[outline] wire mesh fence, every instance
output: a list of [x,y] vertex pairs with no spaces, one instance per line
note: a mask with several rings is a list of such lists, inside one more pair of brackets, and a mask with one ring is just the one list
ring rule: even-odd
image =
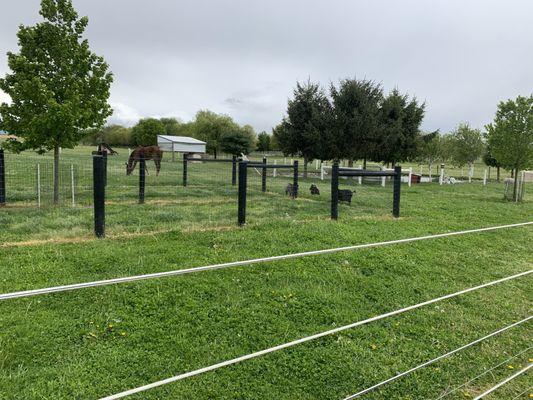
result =
[[61,160],[58,170],[57,201],[54,205],[54,163],[51,157],[30,157],[22,159],[16,155],[5,153],[5,191],[6,203],[22,206],[31,206],[44,207],[55,205],[60,207],[66,206],[89,205],[92,191],[92,169],[91,158],[70,160],[69,159]]
[[[118,234],[154,232],[176,229],[202,229],[234,226],[238,220],[238,199],[237,164],[231,157],[222,156],[225,161],[191,157],[185,164],[181,157],[163,157],[159,174],[153,160],[145,160],[144,185],[141,190],[141,167],[139,162],[131,175],[127,174],[126,164],[130,153],[127,149],[118,149],[119,155],[107,156],[105,193],[106,225],[110,231]],[[5,197],[7,208],[41,210],[28,212],[27,230],[35,236],[49,234],[57,226],[68,235],[93,231],[93,148],[86,147],[62,152],[58,172],[58,202],[54,205],[54,157],[32,153],[14,154],[5,152]],[[248,158],[249,166],[247,181],[247,223],[256,224],[278,220],[295,221],[329,219],[331,203],[331,162],[312,161],[305,168],[301,159],[275,156],[265,159],[259,155]],[[339,212],[343,219],[355,219],[366,216],[390,217],[393,189],[392,177],[358,176],[339,176],[339,189],[354,192],[350,202],[340,202]],[[282,167],[292,165],[298,160],[298,197],[293,199],[291,185],[294,185],[294,169]],[[405,185],[416,171],[414,167],[403,167],[402,181]],[[7,223],[11,219],[15,225],[22,211],[16,216],[5,211],[0,217]],[[367,171],[382,171],[383,166],[369,163]],[[184,186],[184,170],[186,164],[187,182]],[[340,162],[341,167],[348,168],[349,162]],[[270,167],[265,170],[261,165],[265,161]],[[352,169],[361,165],[354,162]],[[513,187],[509,184],[509,194]]]

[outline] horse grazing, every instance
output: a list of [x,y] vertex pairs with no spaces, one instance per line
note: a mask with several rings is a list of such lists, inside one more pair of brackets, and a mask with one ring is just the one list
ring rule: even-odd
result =
[[137,163],[141,160],[147,161],[149,160],[153,160],[156,166],[156,175],[158,175],[161,167],[161,160],[163,156],[162,150],[157,146],[148,146],[146,147],[139,147],[133,150],[126,165],[126,174],[129,175],[132,173],[135,168]]

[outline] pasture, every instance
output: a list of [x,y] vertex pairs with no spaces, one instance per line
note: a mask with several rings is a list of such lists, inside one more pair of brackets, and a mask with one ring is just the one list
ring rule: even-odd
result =
[[[533,227],[523,227],[289,260],[0,302],[0,399],[95,399],[366,318],[531,269]],[[137,204],[138,174],[126,178],[123,154],[108,164],[106,240],[95,240],[92,231],[90,148],[80,148],[62,153],[67,183],[71,164],[76,172],[76,203],[71,208],[69,184],[62,185],[62,206],[52,209],[44,199],[42,208],[35,207],[34,163],[46,164],[44,157],[29,154],[7,157],[7,162],[21,163],[8,181],[11,200],[0,212],[0,293],[193,267],[231,261],[529,221],[533,215],[533,197],[527,187],[524,204],[503,201],[503,184],[402,185],[401,218],[391,218],[392,187],[344,180],[340,186],[357,190],[351,205],[341,204],[338,221],[329,220],[329,181],[320,182],[316,176],[301,181],[300,198],[291,201],[282,192],[290,177],[269,178],[266,194],[260,192],[261,177],[249,174],[248,225],[236,227],[236,188],[231,186],[229,166],[190,165],[189,188],[181,187],[181,163],[165,158],[159,177],[149,162],[145,204]],[[528,316],[533,306],[532,277],[528,276],[456,298],[136,395],[131,399],[340,399]],[[367,399],[463,399],[473,398],[531,361],[532,326],[530,321],[361,397]],[[532,373],[517,378],[494,393],[490,399],[527,398]],[[312,196],[307,188],[314,182],[320,187],[321,196]],[[492,368],[491,372],[458,387]]]

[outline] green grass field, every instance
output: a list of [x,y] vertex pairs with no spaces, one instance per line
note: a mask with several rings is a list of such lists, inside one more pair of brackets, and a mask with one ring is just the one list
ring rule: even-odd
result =
[[[269,263],[162,279],[0,302],[0,399],[95,399],[245,354],[527,270],[533,265],[533,227],[526,227]],[[61,208],[35,208],[34,187],[11,175],[12,200],[0,212],[0,293],[205,265],[238,260],[533,220],[533,197],[527,187],[523,204],[503,201],[503,184],[402,185],[401,219],[391,218],[392,187],[343,181],[342,187],[354,187],[357,192],[351,205],[341,205],[339,221],[329,221],[329,182],[318,182],[322,195],[312,197],[306,188],[314,179],[303,180],[301,197],[293,202],[282,193],[290,177],[269,178],[268,193],[261,194],[259,175],[251,174],[247,227],[236,227],[236,191],[229,183],[229,168],[192,165],[188,188],[181,187],[181,165],[166,159],[159,178],[150,163],[145,205],[136,204],[138,176],[125,177],[122,156],[109,164],[107,219],[107,240],[93,240],[89,148],[64,151],[64,163],[77,165],[76,207],[70,207],[67,184]],[[339,399],[528,316],[533,305],[532,277],[525,277],[479,291],[137,395],[131,399]],[[469,400],[527,364],[531,358],[532,326],[529,322],[370,393],[363,399],[434,399],[517,354],[524,353],[444,398]],[[531,386],[531,372],[512,381],[486,399],[511,399]],[[30,176],[34,172],[20,169],[19,176]]]

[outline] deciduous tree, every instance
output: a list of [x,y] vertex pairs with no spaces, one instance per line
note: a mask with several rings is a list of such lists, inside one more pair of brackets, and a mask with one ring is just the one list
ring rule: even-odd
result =
[[425,134],[420,136],[419,141],[419,145],[417,153],[417,158],[422,161],[428,164],[430,180],[432,175],[432,168],[434,164],[440,160],[443,160],[443,152],[444,140],[438,130],[433,132]]
[[12,102],[0,104],[0,128],[22,140],[12,140],[8,145],[15,151],[33,149],[40,153],[53,150],[54,154],[54,204],[59,202],[59,147],[73,148],[89,130],[101,127],[112,111],[108,103],[110,87],[113,79],[103,58],[91,52],[88,41],[82,38],[88,23],[87,17],[79,17],[70,0],[41,0],[40,14],[44,20],[33,26],[20,26],[18,33],[19,53],[8,52],[8,65],[12,72],[0,80],[0,89],[10,96]]
[[163,123],[159,120],[154,118],[148,118],[142,119],[132,128],[132,136],[133,144],[137,146],[148,146],[157,145],[157,135],[165,134],[165,127]]
[[451,158],[457,166],[469,165],[469,173],[471,173],[474,162],[482,156],[485,146],[482,135],[480,130],[471,128],[468,123],[461,123],[450,135],[452,151]]
[[225,132],[220,139],[220,149],[225,153],[233,155],[238,156],[242,154],[249,154],[252,148],[253,143],[252,138],[244,129],[240,129],[238,130]]
[[533,94],[528,97],[519,96],[514,100],[509,100],[500,102],[493,122],[486,126],[487,131],[488,143],[492,155],[502,167],[514,170],[515,182],[513,192],[513,200],[517,200],[517,190],[518,172],[523,169],[533,166]]
[[223,135],[227,133],[238,131],[240,128],[232,119],[232,118],[226,115],[220,115],[208,110],[202,110],[197,113],[194,121],[191,127],[191,131],[195,137],[206,142],[206,150],[216,158],[221,149],[221,145],[220,141]]
[[165,133],[163,134],[174,136],[179,135],[179,134],[181,130],[181,125],[182,125],[178,119],[171,117],[169,118],[161,118],[160,121],[163,125],[165,129]]
[[491,149],[489,144],[486,149],[485,153],[483,156],[483,161],[487,166],[491,167],[495,167],[497,170],[497,182],[500,182],[500,174],[501,164],[493,157]]

